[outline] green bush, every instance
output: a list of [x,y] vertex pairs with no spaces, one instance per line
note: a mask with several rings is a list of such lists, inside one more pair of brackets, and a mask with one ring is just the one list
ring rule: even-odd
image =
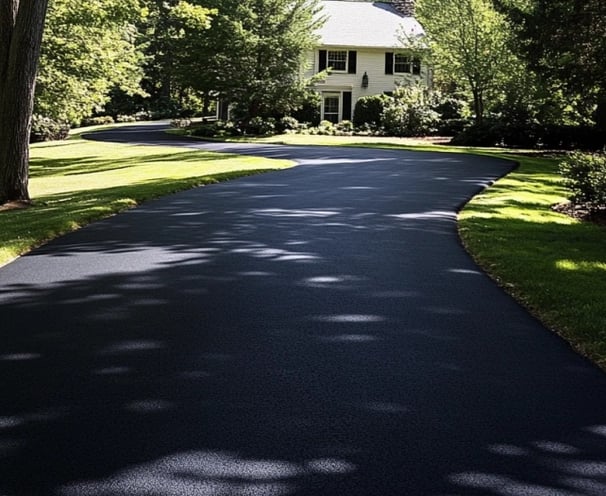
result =
[[100,116],[84,118],[81,122],[81,126],[86,127],[84,126],[107,125],[112,124],[115,122],[112,116],[106,115],[104,116]]
[[242,134],[242,130],[231,121],[223,121],[219,120],[214,122],[200,124],[190,130],[192,136],[211,138],[214,137],[237,136]]
[[66,139],[69,133],[70,127],[67,123],[57,121],[50,118],[38,115],[32,115],[32,124],[30,134],[30,143],[49,141],[60,140]]
[[138,118],[134,115],[125,115],[121,114],[116,117],[116,122],[121,123],[127,123],[136,122]]
[[365,125],[373,126],[377,128],[381,126],[383,110],[388,102],[390,101],[391,97],[384,95],[369,95],[361,98],[355,103],[353,121],[355,127],[361,127]]
[[354,124],[349,120],[344,120],[335,125],[336,131],[339,135],[349,135],[353,134],[354,128]]
[[393,99],[385,106],[382,116],[382,122],[385,133],[394,136],[423,136],[435,133],[440,120],[439,114],[431,108],[431,102],[423,88],[413,86],[398,88],[394,93]]
[[246,126],[246,133],[260,136],[273,134],[276,129],[276,120],[272,117],[264,118],[260,116],[252,117]]
[[594,207],[606,206],[606,155],[604,152],[600,153],[589,153],[573,152],[560,164],[559,168],[560,172],[565,178],[565,185],[571,193],[570,199],[574,204],[587,203]]
[[300,125],[298,120],[294,117],[290,116],[283,116],[276,124],[276,129],[280,132],[290,131],[294,131],[298,129]]
[[171,127],[177,128],[178,129],[182,129],[190,127],[192,123],[190,119],[186,118],[177,118],[179,119],[175,119],[171,120]]
[[450,144],[457,146],[479,146],[492,147],[501,144],[501,136],[494,121],[486,119],[480,124],[476,123],[464,129],[451,140]]

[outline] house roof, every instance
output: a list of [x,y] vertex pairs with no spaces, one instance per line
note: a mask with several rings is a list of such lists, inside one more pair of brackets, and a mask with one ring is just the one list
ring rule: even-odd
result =
[[322,13],[326,18],[325,25],[318,31],[321,46],[371,47],[376,48],[391,48],[403,46],[398,36],[403,30],[407,34],[420,36],[424,34],[424,30],[414,17],[404,17],[395,7],[388,3],[380,2],[326,0],[321,2],[323,9]]

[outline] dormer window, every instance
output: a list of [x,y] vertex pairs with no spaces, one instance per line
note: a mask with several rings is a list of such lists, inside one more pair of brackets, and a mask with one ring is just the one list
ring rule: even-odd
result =
[[341,71],[345,72],[347,69],[347,56],[348,54],[346,50],[327,50],[327,65],[335,71]]

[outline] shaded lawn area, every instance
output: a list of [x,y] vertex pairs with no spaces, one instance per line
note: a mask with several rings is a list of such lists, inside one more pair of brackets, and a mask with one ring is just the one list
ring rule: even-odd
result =
[[31,208],[0,211],[0,266],[46,241],[91,222],[136,205],[146,200],[189,188],[290,166],[293,162],[215,153],[193,150],[185,152],[182,148],[139,146],[85,141],[77,136],[65,141],[36,144],[31,147],[30,178],[30,193],[34,203]]

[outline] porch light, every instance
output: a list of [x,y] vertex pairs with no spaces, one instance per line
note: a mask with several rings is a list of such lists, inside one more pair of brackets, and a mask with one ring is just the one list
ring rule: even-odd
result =
[[362,78],[362,88],[368,88],[369,82],[369,76],[368,78],[367,72],[365,72]]

